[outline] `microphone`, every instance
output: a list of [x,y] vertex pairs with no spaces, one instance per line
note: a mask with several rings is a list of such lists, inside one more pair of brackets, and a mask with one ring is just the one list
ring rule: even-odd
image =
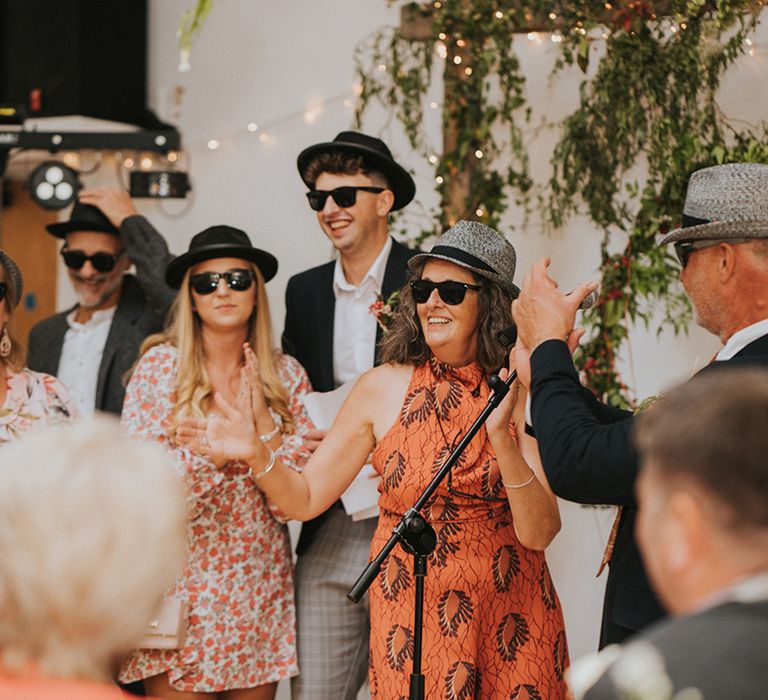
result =
[[[497,338],[499,342],[507,348],[511,348],[515,343],[517,339],[517,331],[515,323],[503,329],[497,333]],[[589,293],[581,302],[578,308],[582,310],[588,309],[595,305],[599,297],[599,288]],[[570,292],[567,295],[574,293]]]

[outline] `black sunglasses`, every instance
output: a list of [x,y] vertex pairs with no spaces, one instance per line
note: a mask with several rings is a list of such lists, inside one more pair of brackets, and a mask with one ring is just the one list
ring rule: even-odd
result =
[[114,268],[117,262],[125,253],[125,250],[115,254],[103,252],[98,252],[89,256],[83,250],[73,250],[64,248],[60,251],[65,264],[69,269],[80,270],[89,260],[96,271],[103,273],[111,272]]
[[439,282],[434,282],[430,280],[422,279],[409,282],[414,300],[418,304],[422,304],[427,302],[434,289],[437,289],[439,295],[443,302],[449,305],[457,305],[462,303],[468,290],[480,291],[481,286],[451,280]]
[[201,295],[205,295],[210,294],[217,290],[221,279],[224,279],[229,288],[235,291],[245,291],[251,287],[255,277],[253,272],[248,269],[233,269],[225,272],[206,272],[193,275],[190,278],[190,285],[195,292]]
[[713,240],[678,241],[674,243],[674,250],[682,268],[685,269],[689,261],[692,252],[708,247],[716,246],[724,243],[735,244],[748,242],[752,239],[740,238]]
[[2,301],[6,298],[7,292],[7,284],[3,282],[0,282],[0,301]]
[[369,186],[342,186],[329,191],[325,190],[311,190],[306,193],[311,209],[315,211],[321,211],[325,206],[328,196],[331,196],[336,204],[340,207],[345,208],[351,207],[355,204],[357,191],[362,191],[374,193],[382,193],[386,188]]

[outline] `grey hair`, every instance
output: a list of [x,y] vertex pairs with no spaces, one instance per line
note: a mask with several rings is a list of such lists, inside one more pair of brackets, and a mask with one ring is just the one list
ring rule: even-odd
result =
[[69,425],[30,431],[15,444],[3,447],[0,456],[0,666],[11,671],[34,665],[44,676],[105,680],[110,677],[114,661],[134,646],[157,608],[160,599],[180,571],[185,551],[187,503],[184,487],[166,452],[156,445],[124,437],[116,420],[102,416]]

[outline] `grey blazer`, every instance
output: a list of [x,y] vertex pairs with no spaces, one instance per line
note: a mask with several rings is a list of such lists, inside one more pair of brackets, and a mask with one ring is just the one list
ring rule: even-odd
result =
[[[124,376],[136,360],[141,343],[148,335],[162,330],[169,307],[177,292],[166,285],[164,279],[165,268],[172,257],[162,236],[144,217],[136,215],[125,219],[120,230],[128,255],[136,267],[136,275],[125,275],[119,302],[113,318],[98,371],[95,409],[120,415],[125,391]],[[27,366],[36,371],[57,375],[65,335],[69,327],[66,318],[76,307],[72,307],[37,323],[30,331],[28,346]]]
[[[640,641],[648,643],[656,650],[663,661],[664,670],[673,691],[662,696],[666,698],[686,688],[697,688],[704,700],[764,700],[768,695],[768,667],[766,663],[765,642],[768,637],[768,600],[748,603],[729,602],[696,614],[665,620],[649,628],[622,647],[622,656],[630,657]],[[620,700],[631,697],[641,697],[621,688],[623,675],[616,667],[618,661],[612,664],[596,683],[584,696],[584,700]],[[644,653],[639,661],[635,658],[635,682],[639,673],[647,677],[649,673],[642,668],[642,660],[648,658]],[[635,685],[627,678],[626,684]]]

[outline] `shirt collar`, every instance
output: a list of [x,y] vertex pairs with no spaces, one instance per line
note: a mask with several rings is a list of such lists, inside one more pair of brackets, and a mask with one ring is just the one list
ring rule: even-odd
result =
[[750,603],[768,600],[768,571],[763,571],[753,574],[748,574],[734,581],[727,587],[708,596],[695,608],[698,612],[729,602]]
[[739,352],[752,342],[768,334],[768,319],[765,319],[741,329],[733,334],[727,341],[722,349],[716,354],[716,361],[730,360]]
[[117,307],[115,306],[106,309],[93,311],[90,319],[85,323],[80,323],[74,320],[77,312],[77,308],[73,309],[66,317],[67,322],[70,328],[75,328],[94,327],[103,323],[110,322],[113,318]]
[[370,267],[360,284],[356,286],[347,281],[343,269],[340,257],[336,259],[334,270],[333,288],[335,296],[338,296],[340,292],[353,292],[369,284],[375,287],[376,290],[381,290],[386,267],[386,262],[392,248],[392,238],[388,236],[385,244],[379,254]]

